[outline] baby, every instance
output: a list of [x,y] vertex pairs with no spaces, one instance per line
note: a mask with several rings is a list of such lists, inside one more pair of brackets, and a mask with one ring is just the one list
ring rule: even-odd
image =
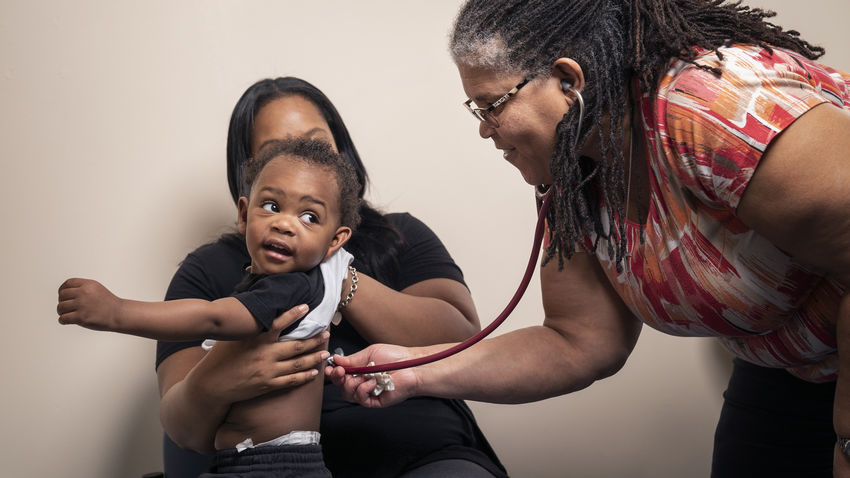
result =
[[[283,331],[281,340],[310,337],[326,329],[341,296],[341,291],[352,257],[342,248],[359,222],[359,183],[353,168],[324,141],[301,139],[267,141],[247,166],[246,181],[251,185],[250,198],[241,197],[238,202],[238,231],[243,234],[252,260],[245,278],[231,297],[215,300],[185,299],[163,302],[143,302],[118,298],[98,282],[85,279],[68,279],[59,289],[59,323],[171,341],[211,339],[238,340],[267,330],[276,317],[298,304],[307,304],[312,312]],[[322,462],[318,431],[321,408],[322,380],[316,380],[295,389],[271,393],[233,405],[215,436],[216,465],[230,468],[235,465],[264,463],[263,467],[297,468],[303,476],[331,476]]]

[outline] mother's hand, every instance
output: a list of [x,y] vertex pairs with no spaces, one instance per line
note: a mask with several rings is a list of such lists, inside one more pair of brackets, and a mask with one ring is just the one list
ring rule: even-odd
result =
[[251,399],[269,392],[297,387],[315,379],[322,364],[330,356],[326,350],[329,335],[327,331],[308,339],[279,342],[278,337],[285,328],[303,315],[306,307],[302,312],[294,308],[274,320],[271,329],[252,338],[236,341],[218,341],[203,360],[205,389],[230,403]]
[[320,365],[329,355],[326,351],[329,334],[325,332],[313,338],[297,341],[277,342],[280,332],[306,313],[306,308],[295,307],[284,313],[274,321],[269,331],[242,341],[219,341],[207,354],[198,346],[176,352],[164,360],[157,369],[161,395],[160,416],[163,428],[178,445],[203,453],[213,453],[215,434],[233,403],[253,398],[271,391],[297,387],[317,378]]

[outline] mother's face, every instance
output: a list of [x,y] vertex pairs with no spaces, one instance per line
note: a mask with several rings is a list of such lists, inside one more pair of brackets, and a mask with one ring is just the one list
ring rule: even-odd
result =
[[329,127],[319,110],[313,103],[301,96],[293,95],[274,100],[262,107],[255,115],[251,146],[251,153],[254,157],[265,142],[272,140],[278,140],[290,137],[302,137],[321,140],[328,142],[336,152],[337,148]]
[[[482,137],[492,139],[496,148],[503,152],[503,157],[518,169],[527,183],[534,185],[552,183],[553,179],[549,164],[554,152],[556,140],[555,127],[569,108],[558,79],[554,77],[533,79],[506,102],[494,110],[500,126],[495,128],[484,122],[479,123],[479,132]],[[465,93],[480,108],[486,108],[523,80],[522,75],[500,75],[490,69],[457,65]]]

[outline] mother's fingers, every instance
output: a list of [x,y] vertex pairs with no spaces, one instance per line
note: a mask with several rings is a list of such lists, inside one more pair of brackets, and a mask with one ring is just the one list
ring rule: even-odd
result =
[[311,369],[321,369],[330,353],[324,350],[320,350],[312,353],[300,355],[290,358],[278,359],[275,363],[274,370],[278,376],[300,372]]
[[273,346],[276,360],[281,361],[281,360],[294,359],[312,352],[323,351],[327,350],[327,345],[330,335],[328,331],[323,331],[321,333],[306,339],[283,341]]
[[306,371],[281,375],[270,380],[269,384],[274,390],[283,389],[294,388],[304,384],[313,380],[317,377],[319,373],[317,369],[313,368]]
[[291,358],[275,361],[270,368],[270,377],[267,379],[268,385],[274,389],[280,389],[293,388],[304,384],[316,378],[319,374],[324,364],[329,356],[328,352],[324,350],[301,355]]
[[274,320],[267,334],[270,339],[276,341],[284,329],[296,321],[304,317],[309,309],[307,305],[301,304],[289,309]]

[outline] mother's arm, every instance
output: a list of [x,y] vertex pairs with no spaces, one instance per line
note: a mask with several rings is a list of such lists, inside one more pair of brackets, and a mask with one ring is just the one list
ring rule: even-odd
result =
[[256,397],[270,391],[296,387],[316,378],[317,368],[328,355],[326,351],[328,334],[324,333],[306,340],[281,342],[276,341],[281,331],[304,314],[304,309],[293,308],[276,319],[269,331],[243,341],[219,341],[208,353],[199,347],[183,349],[169,356],[158,366],[157,373],[161,398],[160,417],[164,429],[171,439],[180,446],[202,453],[213,453],[215,433],[227,414],[232,403]]
[[[424,395],[502,403],[522,403],[552,397],[584,388],[594,381],[611,375],[620,369],[633,349],[640,332],[641,324],[628,310],[612,288],[595,257],[585,254],[577,254],[559,271],[555,260],[541,269],[541,279],[545,317],[543,325],[525,328],[483,341],[452,357],[424,366],[392,372],[397,390],[372,397],[373,381],[364,381],[362,377],[344,375],[342,368],[336,367],[330,374],[335,383],[342,386],[345,398],[370,406],[386,406],[414,395]],[[412,349],[384,346],[374,346],[348,357],[337,357],[337,364],[350,366],[363,365],[372,360],[379,363],[425,355],[444,349],[445,345]]]
[[[470,292],[462,282],[462,273],[437,235],[424,223],[408,213],[395,213],[384,216],[398,231],[402,243],[396,252],[398,275],[394,283],[403,289],[399,292],[369,277],[361,276],[360,287],[348,307],[343,310],[344,317],[364,339],[372,343],[388,343],[413,346],[464,340],[480,330],[480,324]],[[342,289],[348,292],[348,283]]]
[[[425,345],[450,341],[462,341],[480,330],[479,321],[472,298],[467,288],[461,283],[451,279],[443,278],[428,279],[414,284],[398,292],[363,274],[359,274],[360,282],[354,298],[344,310],[344,316],[364,339],[372,343],[380,342],[410,346]],[[348,280],[343,287],[344,292],[349,290]]]

